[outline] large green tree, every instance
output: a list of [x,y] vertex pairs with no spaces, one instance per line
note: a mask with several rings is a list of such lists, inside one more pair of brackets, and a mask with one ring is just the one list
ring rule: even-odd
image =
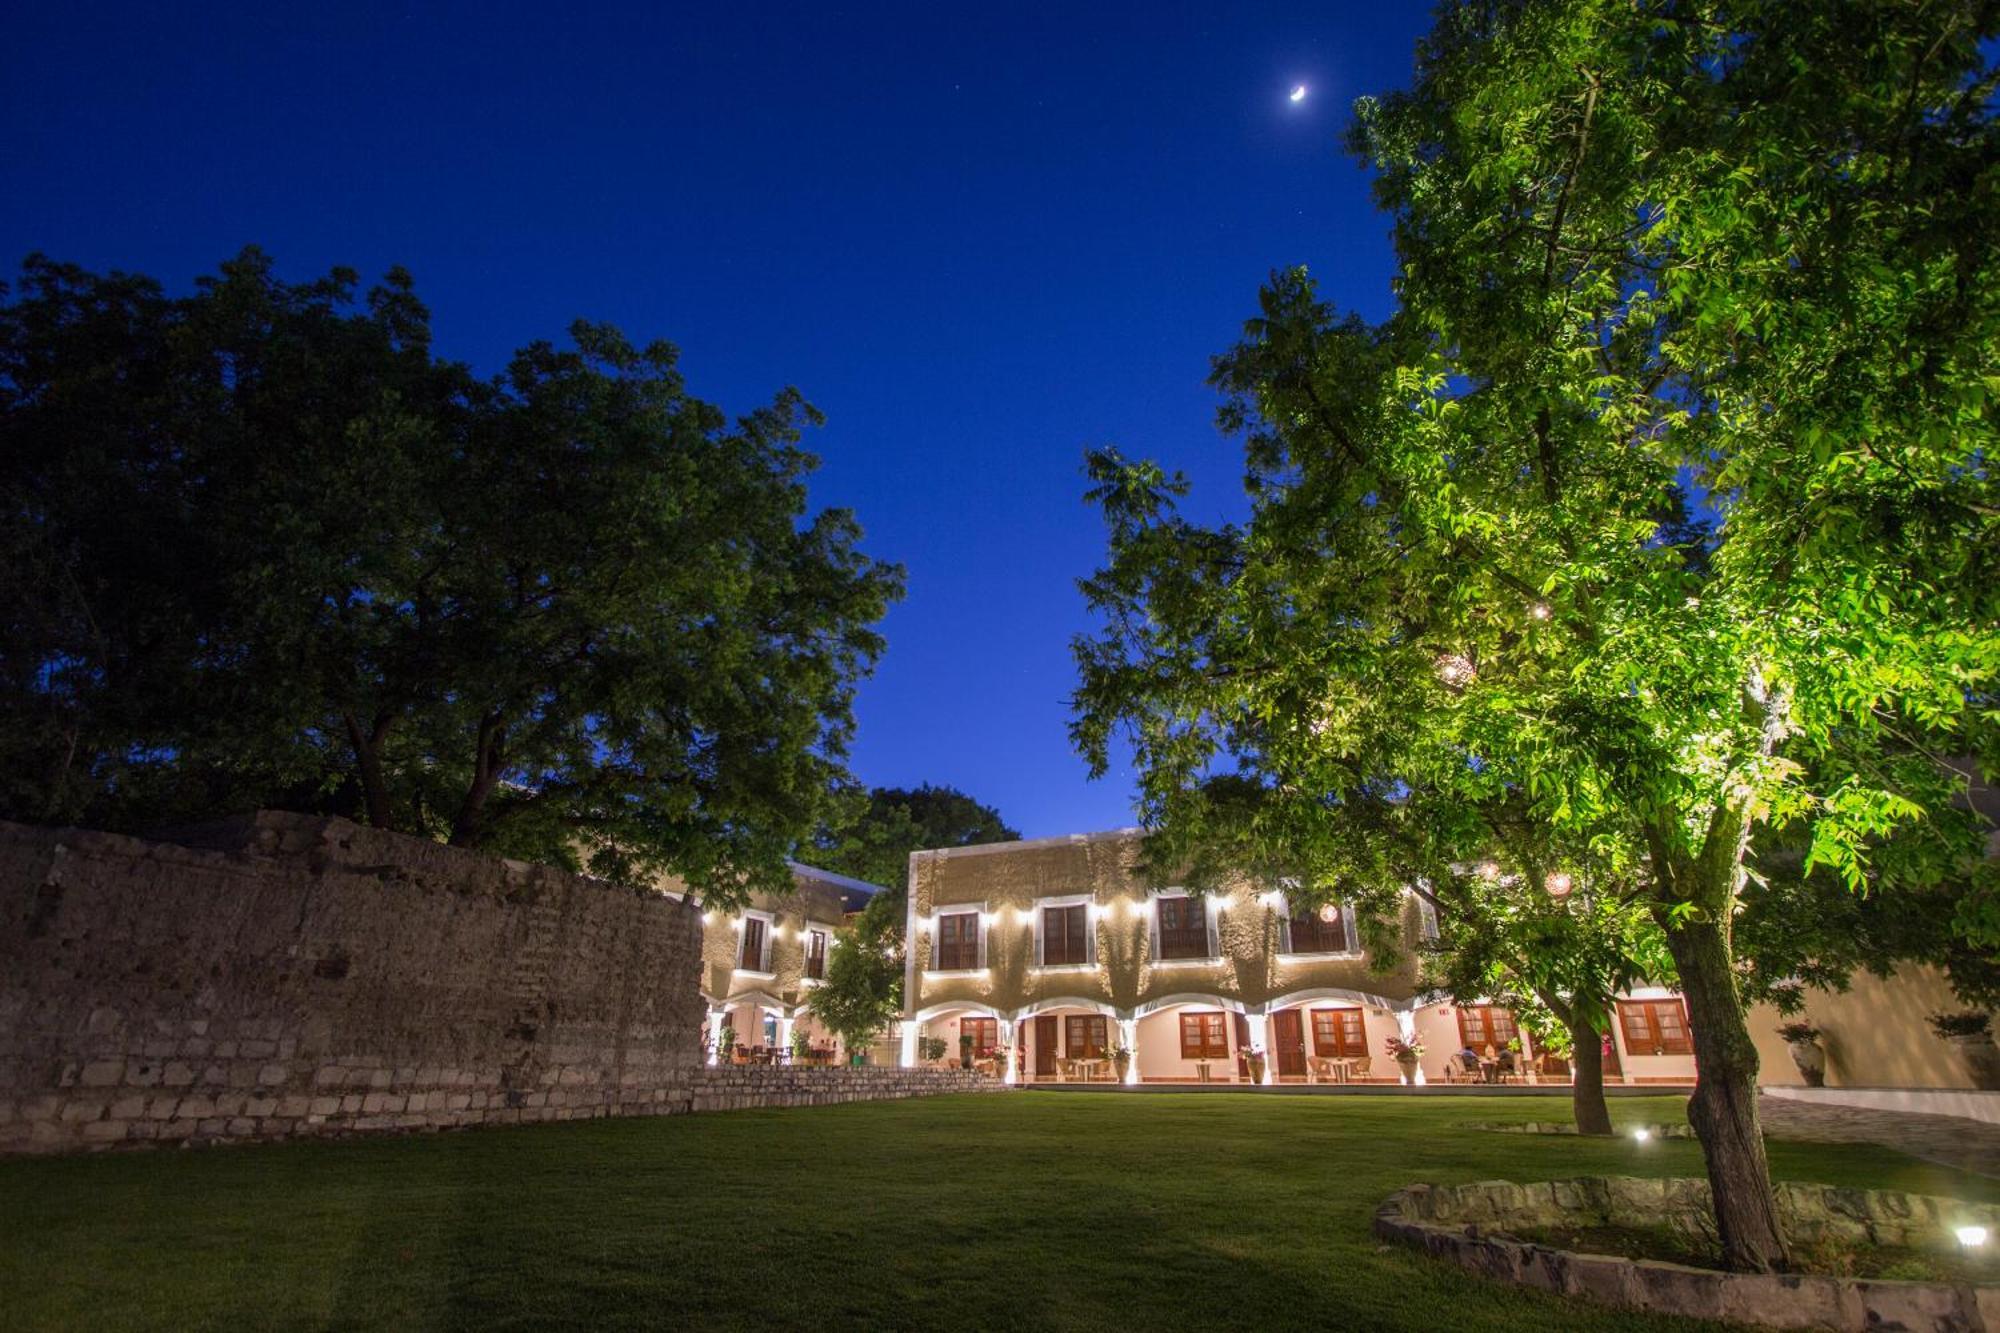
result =
[[909,856],[913,851],[1017,840],[1021,834],[1007,825],[997,810],[952,787],[927,783],[914,788],[872,788],[836,825],[822,829],[803,854],[816,865],[886,887],[899,895],[906,888]]
[[[1101,768],[1119,729],[1133,742],[1149,820],[1164,824],[1226,756],[1283,798],[1296,824],[1338,820],[1351,792],[1405,783],[1478,804],[1523,801],[1553,829],[1614,836],[1641,851],[1646,908],[1664,937],[1689,1006],[1701,1076],[1688,1110],[1706,1155],[1725,1263],[1761,1271],[1786,1262],[1763,1149],[1734,934],[1759,826],[1804,829],[1803,866],[1870,890],[1869,847],[1901,826],[1945,822],[1965,778],[1939,755],[1996,759],[1991,696],[2000,661],[2000,487],[1990,469],[2000,386],[2000,137],[1992,114],[1994,6],[1529,0],[1447,5],[1421,49],[1411,90],[1359,105],[1352,146],[1375,172],[1400,257],[1397,312],[1378,328],[1331,311],[1301,272],[1275,277],[1242,345],[1217,365],[1226,425],[1245,436],[1252,518],[1204,529],[1173,513],[1177,479],[1103,451],[1090,461],[1114,540],[1111,565],[1086,585],[1105,630],[1082,644],[1077,739]],[[1946,836],[1938,854],[1962,862],[1977,849]]]
[[265,804],[349,813],[379,826],[615,874],[672,869],[719,903],[754,885],[789,886],[785,855],[838,804],[855,685],[883,648],[875,625],[901,587],[901,571],[861,554],[849,512],[808,510],[802,430],[818,418],[793,390],[735,420],[688,393],[669,345],[634,346],[611,327],[578,323],[567,346],[533,343],[490,382],[431,352],[427,314],[400,271],[363,295],[351,271],[290,285],[252,250],[179,297],[150,280],[30,259],[0,315],[0,603],[0,814],[133,829]]

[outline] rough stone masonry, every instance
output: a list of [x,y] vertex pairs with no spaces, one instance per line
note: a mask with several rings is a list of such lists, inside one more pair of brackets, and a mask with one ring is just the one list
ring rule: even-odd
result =
[[0,823],[0,1151],[52,1151],[142,1141],[202,1141],[686,1111],[701,1061],[700,920],[695,910],[660,894],[364,828],[339,819],[261,812],[162,841]]

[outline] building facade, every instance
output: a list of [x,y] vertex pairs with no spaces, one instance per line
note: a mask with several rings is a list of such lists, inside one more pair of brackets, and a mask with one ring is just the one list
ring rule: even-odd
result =
[[[1295,911],[1282,884],[1236,882],[1202,896],[1146,884],[1138,869],[1143,832],[1123,831],[921,852],[911,857],[901,1060],[908,1065],[967,1056],[1018,1082],[1073,1081],[1121,1077],[1127,1082],[1398,1082],[1401,1073],[1385,1048],[1392,1037],[1424,1047],[1418,1081],[1441,1082],[1502,1073],[1519,1080],[1567,1080],[1567,1065],[1539,1053],[1503,1006],[1419,995],[1413,949],[1436,925],[1427,903],[1413,894],[1403,898],[1403,962],[1387,973],[1371,968],[1351,910]],[[1690,1084],[1695,1072],[1685,1010],[1676,994],[1658,987],[1619,997],[1617,1024],[1605,1051],[1608,1082]],[[1500,1069],[1475,1067],[1459,1057],[1464,1050],[1497,1054]],[[1013,1053],[1003,1071],[993,1053]]]
[[[822,980],[849,906],[878,887],[799,863],[792,863],[793,888],[788,894],[756,893],[747,907],[731,913],[709,908],[703,911],[702,995],[708,1006],[708,1062],[792,1062],[796,1037],[804,1036],[808,1059],[830,1063],[848,1058],[838,1039],[812,1016],[811,993]],[[669,890],[685,895],[685,886]]]

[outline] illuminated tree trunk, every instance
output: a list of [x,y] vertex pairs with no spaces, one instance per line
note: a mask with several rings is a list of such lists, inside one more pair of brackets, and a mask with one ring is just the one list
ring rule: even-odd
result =
[[1687,1003],[1697,1066],[1697,1086],[1688,1104],[1688,1118],[1704,1148],[1724,1266],[1732,1270],[1762,1272],[1784,1269],[1789,1261],[1779,1223],[1757,1110],[1758,1059],[1732,973],[1726,928],[1711,920],[1688,920],[1677,925],[1662,921]]
[[1567,1024],[1572,1042],[1572,1107],[1577,1132],[1581,1135],[1609,1136],[1613,1132],[1604,1090],[1601,1042],[1601,1035],[1586,1022],[1574,1018]]

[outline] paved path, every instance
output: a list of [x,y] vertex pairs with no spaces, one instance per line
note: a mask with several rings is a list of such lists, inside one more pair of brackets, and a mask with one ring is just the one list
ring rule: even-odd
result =
[[2000,1126],[1958,1117],[1815,1103],[1769,1096],[1760,1098],[1759,1113],[1768,1138],[1841,1143],[1872,1143],[1913,1156],[2000,1180]]

